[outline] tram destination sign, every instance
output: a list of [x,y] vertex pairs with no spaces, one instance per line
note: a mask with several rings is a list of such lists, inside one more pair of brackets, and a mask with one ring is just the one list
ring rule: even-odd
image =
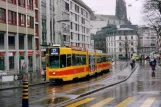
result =
[[53,55],[58,55],[59,53],[59,49],[57,48],[54,48],[50,49],[50,54]]

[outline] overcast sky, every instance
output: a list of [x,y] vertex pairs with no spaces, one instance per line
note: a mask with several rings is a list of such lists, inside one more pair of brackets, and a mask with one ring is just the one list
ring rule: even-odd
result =
[[[96,14],[101,14],[114,15],[115,13],[116,0],[82,0],[94,11],[95,11]],[[141,25],[143,24],[143,18],[142,20],[143,16],[141,15],[142,13],[142,8],[143,0],[137,0],[139,1],[133,0],[126,0],[127,6],[127,8],[128,20],[130,17],[130,19],[132,23],[132,24],[136,24]],[[128,5],[130,4],[133,6],[129,7]]]

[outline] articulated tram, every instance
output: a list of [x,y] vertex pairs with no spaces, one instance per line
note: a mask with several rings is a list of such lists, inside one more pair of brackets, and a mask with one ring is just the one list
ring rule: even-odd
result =
[[93,75],[96,75],[104,71],[108,71],[112,66],[111,57],[105,54],[99,52],[91,51],[84,50],[80,48],[78,49],[77,47],[77,49],[73,47],[72,48],[62,47],[51,46],[46,48],[47,53],[46,54],[46,80],[48,80],[52,83],[55,82],[59,82],[68,81],[77,80],[81,78],[87,77],[88,78]]

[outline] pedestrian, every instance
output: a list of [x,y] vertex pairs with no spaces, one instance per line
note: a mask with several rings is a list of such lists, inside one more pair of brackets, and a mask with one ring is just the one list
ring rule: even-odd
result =
[[153,56],[150,61],[150,65],[153,71],[154,72],[156,65],[156,60]]
[[130,62],[131,68],[132,70],[134,66],[133,60],[132,58]]

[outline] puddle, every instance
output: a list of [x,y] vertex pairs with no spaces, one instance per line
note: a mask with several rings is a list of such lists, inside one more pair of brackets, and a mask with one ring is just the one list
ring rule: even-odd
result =
[[42,104],[57,104],[70,99],[71,98],[63,97],[59,97],[55,98],[53,98],[45,99],[43,102],[42,100]]
[[77,95],[87,92],[87,91],[95,89],[106,85],[98,84],[96,85],[94,85],[90,87],[81,88],[72,92],[68,93],[69,94],[73,94]]

